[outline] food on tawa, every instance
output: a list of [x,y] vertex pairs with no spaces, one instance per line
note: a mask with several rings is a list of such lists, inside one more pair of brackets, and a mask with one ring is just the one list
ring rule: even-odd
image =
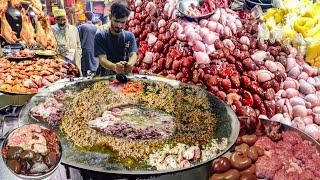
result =
[[57,126],[59,124],[64,112],[64,109],[67,102],[67,98],[71,98],[73,97],[73,93],[72,92],[67,90],[66,91],[60,90],[58,90],[53,92],[46,98],[44,102],[39,103],[37,106],[33,107],[30,111],[31,115],[36,119],[40,121],[44,121],[53,126]]
[[106,134],[124,138],[135,139],[155,139],[166,138],[170,136],[173,132],[175,128],[175,125],[173,121],[173,117],[163,112],[159,111],[152,111],[149,109],[143,107],[133,106],[126,106],[122,107],[115,107],[102,113],[102,116],[88,122],[88,126],[95,129],[105,132]]
[[66,64],[65,61],[57,57],[51,59],[47,59],[39,58],[31,60],[27,60],[18,62],[10,61],[4,58],[0,58],[0,91],[10,92],[17,93],[36,93],[44,87],[47,86],[56,81],[65,78],[74,77],[78,76],[79,72],[73,64]]
[[[152,169],[157,169],[156,165],[149,164],[152,154],[159,154],[165,146],[173,147],[179,144],[183,144],[188,147],[199,148],[201,152],[198,161],[193,162],[185,159],[185,166],[187,166],[187,160],[192,165],[212,158],[224,149],[228,144],[228,137],[224,136],[213,140],[215,129],[216,120],[207,92],[199,87],[180,84],[179,87],[172,86],[166,83],[141,79],[131,79],[127,84],[120,84],[112,80],[101,80],[97,82],[93,82],[82,89],[83,90],[76,91],[74,96],[68,105],[61,121],[60,128],[65,135],[66,139],[70,140],[76,147],[86,150],[106,149],[108,152],[112,152],[112,158],[123,160],[121,162],[127,165],[133,162],[142,166]],[[149,134],[147,128],[152,126],[154,134],[160,133],[161,136]],[[169,127],[164,131],[163,121],[167,121]],[[131,121],[130,128],[125,128],[121,125],[128,127],[127,121]],[[130,162],[123,162],[128,159]]]
[[7,165],[14,173],[19,174],[30,176],[35,176],[44,174],[50,171],[55,168],[58,164],[59,160],[61,156],[61,150],[59,144],[58,139],[56,135],[53,131],[46,129],[42,128],[37,124],[31,124],[29,125],[25,125],[15,130],[9,135],[6,143],[2,150],[2,154],[5,161]]
[[147,161],[148,164],[156,168],[156,170],[163,170],[181,168],[188,168],[192,166],[192,164],[196,163],[200,161],[205,161],[215,156],[222,150],[226,148],[228,144],[227,138],[222,138],[220,143],[217,139],[213,139],[210,145],[207,149],[196,146],[191,146],[181,143],[176,144],[178,145],[171,145],[167,144],[161,149],[150,155]]

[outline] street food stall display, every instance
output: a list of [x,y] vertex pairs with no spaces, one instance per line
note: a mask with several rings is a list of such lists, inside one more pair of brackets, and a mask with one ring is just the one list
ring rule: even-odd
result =
[[[318,67],[312,66],[305,61],[305,56],[298,51],[291,43],[282,43],[271,38],[267,40],[260,39],[263,35],[259,28],[264,22],[258,18],[254,18],[248,11],[233,11],[223,6],[216,6],[215,11],[209,18],[196,19],[176,17],[178,2],[172,1],[131,1],[130,7],[133,11],[129,17],[128,29],[134,33],[138,42],[138,62],[133,72],[156,74],[169,78],[206,87],[206,89],[230,105],[238,116],[250,116],[254,118],[263,117],[275,121],[280,121],[291,126],[296,127],[317,139],[320,140],[319,101],[320,80],[318,76]],[[318,10],[314,8],[312,12],[316,16]],[[307,9],[298,9],[307,11]]]
[[[61,79],[76,77],[79,75],[78,69],[70,62],[66,61],[63,57],[57,55],[56,52],[57,43],[50,26],[47,18],[42,11],[42,3],[38,4],[38,1],[1,1],[0,9],[1,13],[1,37],[3,38],[5,45],[2,49],[3,53],[3,57],[0,57],[0,91],[5,94],[1,94],[4,100],[6,96],[9,96],[11,100],[5,100],[0,103],[0,108],[10,105],[20,105],[25,103],[31,96],[39,91],[43,88]],[[12,18],[13,14],[16,20],[21,20],[20,24],[21,28],[13,29],[19,21],[11,22],[8,21],[8,17]]]
[[[67,63],[52,51],[55,47],[46,18],[34,8],[36,4],[30,3],[35,15],[31,23],[26,9],[21,9],[22,19],[21,33],[16,34],[11,30],[5,15],[1,17],[1,34],[9,44],[21,41],[27,46],[36,45],[46,47],[39,51],[32,50],[12,51],[0,60],[0,90],[13,93],[36,93],[22,110],[20,116],[20,125],[37,123],[56,132],[61,139],[62,151],[61,163],[81,169],[126,177],[132,175],[138,177],[172,175],[177,179],[178,175],[195,179],[316,179],[320,179],[320,145],[320,119],[319,36],[320,2],[304,0],[284,0],[275,2],[250,0],[245,2],[225,0],[127,0],[131,11],[125,29],[132,32],[135,36],[138,48],[138,59],[133,69],[134,74],[127,75],[129,82],[120,82],[113,76],[94,78],[70,78],[78,76],[78,71],[71,63]],[[12,7],[5,2],[0,4],[0,12],[4,13],[7,6]],[[233,8],[241,3],[243,8]],[[45,36],[36,36],[44,32]],[[264,7],[256,6],[250,6],[260,4]],[[250,7],[250,11],[244,8]]]

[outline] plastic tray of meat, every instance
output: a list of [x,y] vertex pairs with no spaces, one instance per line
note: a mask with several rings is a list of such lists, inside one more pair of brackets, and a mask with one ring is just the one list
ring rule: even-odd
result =
[[183,16],[194,19],[206,18],[212,15],[217,7],[213,0],[181,0],[179,3],[178,10],[182,15],[179,16]]
[[[59,134],[63,148],[62,163],[78,168],[101,172],[122,175],[160,175],[185,171],[203,167],[213,160],[226,152],[234,144],[239,132],[239,123],[233,111],[229,106],[200,87],[185,84],[178,81],[147,75],[128,75],[128,83],[120,83],[114,76],[102,77],[93,79],[81,78],[74,81],[67,81],[50,86],[33,97],[21,112],[20,117],[20,124],[38,123],[55,131]],[[36,116],[46,117],[47,113],[55,112],[48,109],[59,106],[51,103],[56,101],[51,98],[59,94],[57,100],[63,98],[62,118],[58,120],[40,119]],[[67,97],[64,96],[66,91],[71,91]],[[42,115],[37,112],[47,112]],[[61,94],[61,90],[65,93]]]

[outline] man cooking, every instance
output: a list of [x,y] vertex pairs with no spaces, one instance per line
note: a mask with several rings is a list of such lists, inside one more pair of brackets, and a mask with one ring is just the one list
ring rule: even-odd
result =
[[100,64],[97,74],[102,75],[100,76],[110,75],[115,73],[119,74],[123,74],[131,72],[133,67],[137,60],[137,46],[135,38],[133,33],[128,31],[123,30],[124,27],[128,19],[130,12],[130,10],[126,4],[120,2],[112,3],[111,9],[110,20],[110,24],[108,29],[97,32],[95,39],[94,46],[95,56],[98,57]]
[[81,46],[78,31],[76,27],[71,25],[67,23],[66,13],[64,9],[57,9],[53,11],[53,12],[56,22],[56,24],[52,26],[51,27],[54,35],[57,41],[58,47],[58,52],[74,63],[80,71],[81,74]]

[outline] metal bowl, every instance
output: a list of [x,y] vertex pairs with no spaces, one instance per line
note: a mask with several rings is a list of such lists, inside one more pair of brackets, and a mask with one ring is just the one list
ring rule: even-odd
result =
[[[185,12],[187,7],[188,7],[192,4],[196,5],[197,6],[199,5],[202,0],[181,0],[179,1],[178,10],[180,14],[181,12],[182,16],[187,17],[192,19],[196,19],[207,18],[211,16],[211,15],[215,13],[215,10],[209,13],[197,16],[191,16],[186,14]],[[217,6],[215,3],[215,8],[217,8]]]
[[[233,145],[235,143],[239,133],[240,125],[238,120],[234,112],[229,106],[219,99],[208,92],[206,92],[217,120],[215,137],[211,138],[228,137],[228,146],[216,156],[206,161],[201,162],[189,168],[174,169],[170,169],[162,171],[142,169],[132,170],[124,168],[121,164],[114,164],[110,163],[105,160],[110,155],[96,152],[81,151],[75,147],[72,142],[62,136],[60,136],[63,149],[62,163],[76,168],[103,173],[132,176],[130,175],[143,175],[156,176],[168,174],[177,173],[199,168],[206,166],[214,160],[228,151]],[[61,89],[75,87],[83,87],[84,84],[91,84],[95,82],[108,80],[116,76],[108,76],[93,79],[83,78],[79,78],[75,80],[52,85],[42,91],[33,97],[21,112],[20,117],[20,124],[28,124],[37,122],[34,118],[31,118],[29,112],[31,108],[35,106],[37,101],[45,99],[51,92]],[[143,75],[131,75],[126,78],[137,80],[145,80],[166,83],[173,87],[178,87],[185,84],[175,80],[172,80],[155,76]],[[59,128],[51,126],[44,122],[40,122],[42,125],[61,133]],[[190,85],[200,89],[198,86]]]
[[[29,175],[24,175],[15,173],[12,169],[7,166],[6,160],[3,156],[2,152],[3,150],[6,146],[9,139],[13,132],[14,132],[20,128],[21,127],[18,127],[13,130],[5,135],[5,138],[2,144],[1,151],[2,156],[1,154],[2,159],[6,166],[12,173],[13,174],[18,177],[24,179],[36,180],[43,179],[49,177],[56,171],[59,166],[60,162],[61,164],[62,154],[62,146],[58,136],[57,135],[58,140],[58,144],[60,148],[60,156],[57,164],[53,167],[51,167],[51,170],[43,174]],[[43,129],[46,129],[51,130],[47,128],[45,128],[47,127],[39,126]]]

